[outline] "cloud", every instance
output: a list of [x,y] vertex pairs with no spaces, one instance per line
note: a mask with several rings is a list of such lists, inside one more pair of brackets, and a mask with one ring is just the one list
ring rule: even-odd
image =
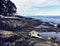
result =
[[53,6],[49,6],[39,7],[41,6],[36,7],[32,7],[32,10],[36,11],[43,10],[50,10],[48,11],[53,10],[60,9],[60,5],[51,5]]
[[54,15],[52,16],[60,15],[60,9],[57,10],[47,11],[42,10],[44,11],[40,11],[32,12],[31,16],[32,15]]
[[[17,7],[17,13],[21,15],[60,15],[59,11],[60,13],[60,8],[57,8],[55,7],[52,9],[52,8],[49,9],[51,10],[45,11],[49,8],[47,7],[47,9],[45,8],[41,9],[42,8],[37,9],[37,11],[36,11],[31,8],[36,7],[41,7],[52,6],[52,7],[55,6],[59,5],[57,6],[59,7],[60,5],[60,1],[58,0],[10,0],[15,3]],[[54,8],[56,8],[56,10],[53,10]],[[45,9],[45,10],[44,11],[44,9]]]

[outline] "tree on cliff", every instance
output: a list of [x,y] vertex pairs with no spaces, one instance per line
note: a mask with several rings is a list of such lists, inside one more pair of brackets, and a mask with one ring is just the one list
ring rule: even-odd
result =
[[0,15],[9,16],[14,14],[15,12],[16,14],[16,9],[17,9],[14,3],[9,0],[0,0]]

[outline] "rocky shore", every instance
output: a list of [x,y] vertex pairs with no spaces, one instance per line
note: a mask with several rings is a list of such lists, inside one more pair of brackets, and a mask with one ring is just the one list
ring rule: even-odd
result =
[[[55,23],[51,22],[52,23],[46,22],[44,22],[41,20],[30,18],[28,18],[20,16],[17,16],[13,17],[7,17],[3,18],[5,17],[1,18],[0,19],[0,30],[4,30],[15,31],[32,31],[32,30],[45,32],[56,31],[60,31],[60,24]],[[56,25],[56,26],[55,27],[55,25]]]
[[[50,45],[51,46],[51,44],[50,44],[43,43],[47,41],[48,40],[41,40],[37,38],[32,38],[27,34],[30,34],[28,33],[32,31],[43,32],[59,32],[60,30],[60,23],[59,25],[58,23],[56,28],[55,25],[57,23],[54,23],[50,22],[52,23],[46,22],[41,21],[43,20],[33,19],[35,18],[30,18],[19,16],[0,16],[0,46],[38,46],[36,45],[41,46],[39,45],[43,46]],[[39,41],[39,42],[38,43],[38,41]],[[56,46],[56,45],[55,44],[55,46]],[[58,46],[58,45],[57,44],[57,46]]]

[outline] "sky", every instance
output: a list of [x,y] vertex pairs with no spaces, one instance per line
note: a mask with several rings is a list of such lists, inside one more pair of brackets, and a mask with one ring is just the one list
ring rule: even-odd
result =
[[11,0],[14,4],[15,2],[15,4],[17,7],[17,14],[24,16],[38,16],[36,15],[40,16],[42,15],[43,16],[58,16],[56,15],[60,16],[60,0]]

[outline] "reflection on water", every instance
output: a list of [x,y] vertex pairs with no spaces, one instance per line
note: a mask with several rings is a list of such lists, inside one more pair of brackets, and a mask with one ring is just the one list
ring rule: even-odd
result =
[[39,32],[39,34],[44,38],[42,39],[47,39],[47,37],[57,38],[56,39],[56,41],[60,41],[60,32],[55,33],[57,32]]

